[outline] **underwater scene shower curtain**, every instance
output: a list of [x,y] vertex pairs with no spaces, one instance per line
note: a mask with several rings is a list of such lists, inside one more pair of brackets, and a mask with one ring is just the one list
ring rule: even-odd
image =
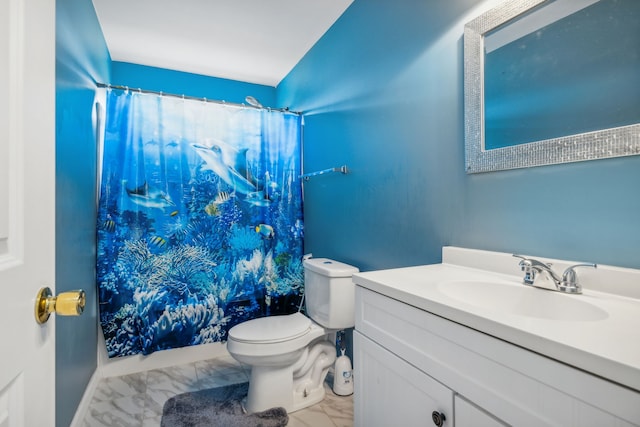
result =
[[226,340],[228,330],[235,324],[251,318],[295,312],[299,306],[303,287],[303,219],[302,212],[300,115],[289,113],[111,89],[107,93],[107,107],[97,228],[98,243],[97,266],[100,318],[109,357],[149,353],[159,350]]

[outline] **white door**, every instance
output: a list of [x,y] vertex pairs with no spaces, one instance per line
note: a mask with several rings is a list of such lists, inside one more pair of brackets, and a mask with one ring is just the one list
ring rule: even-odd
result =
[[0,6],[0,427],[34,426],[47,427],[55,425],[54,390],[54,361],[55,351],[54,318],[44,325],[36,324],[34,313],[35,296],[40,288],[46,286],[53,288],[55,262],[54,258],[55,124],[55,0],[2,0]]

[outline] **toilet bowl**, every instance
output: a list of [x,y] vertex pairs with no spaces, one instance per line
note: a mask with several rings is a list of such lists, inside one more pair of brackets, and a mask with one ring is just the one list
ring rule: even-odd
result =
[[227,345],[228,352],[237,360],[251,367],[250,385],[247,398],[244,402],[245,408],[248,412],[256,412],[275,407],[284,407],[289,413],[317,403],[324,399],[323,381],[329,368],[335,361],[335,348],[327,338],[328,331],[300,313],[289,315],[274,316],[251,320],[238,325],[230,330]]
[[306,308],[310,318],[299,312],[294,314],[264,317],[243,322],[231,328],[228,333],[227,350],[236,360],[251,367],[248,395],[243,403],[248,413],[262,411],[275,407],[283,407],[290,413],[323,401],[325,394],[324,381],[329,369],[337,358],[335,344],[328,338],[333,332],[354,326],[354,297],[355,289],[350,276],[359,270],[352,266],[323,258],[304,260]]

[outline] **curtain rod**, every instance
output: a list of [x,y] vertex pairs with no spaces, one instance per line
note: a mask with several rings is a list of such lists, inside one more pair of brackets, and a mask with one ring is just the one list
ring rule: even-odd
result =
[[115,85],[100,83],[96,83],[97,87],[102,88],[113,89],[127,91],[131,91],[140,93],[171,97],[183,99],[200,101],[224,105],[255,109],[281,112],[302,115],[301,112],[292,111],[287,108],[275,108],[255,106],[248,104],[231,102],[227,102],[223,100],[215,100],[202,97],[196,97],[182,94],[182,95],[175,94],[158,91],[150,90],[119,85]]

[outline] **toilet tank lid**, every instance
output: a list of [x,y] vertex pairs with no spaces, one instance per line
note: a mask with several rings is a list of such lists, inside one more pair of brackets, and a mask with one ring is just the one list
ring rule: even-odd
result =
[[360,272],[358,268],[344,263],[325,258],[312,258],[304,260],[303,264],[305,268],[320,274],[330,277],[350,277],[355,273]]

